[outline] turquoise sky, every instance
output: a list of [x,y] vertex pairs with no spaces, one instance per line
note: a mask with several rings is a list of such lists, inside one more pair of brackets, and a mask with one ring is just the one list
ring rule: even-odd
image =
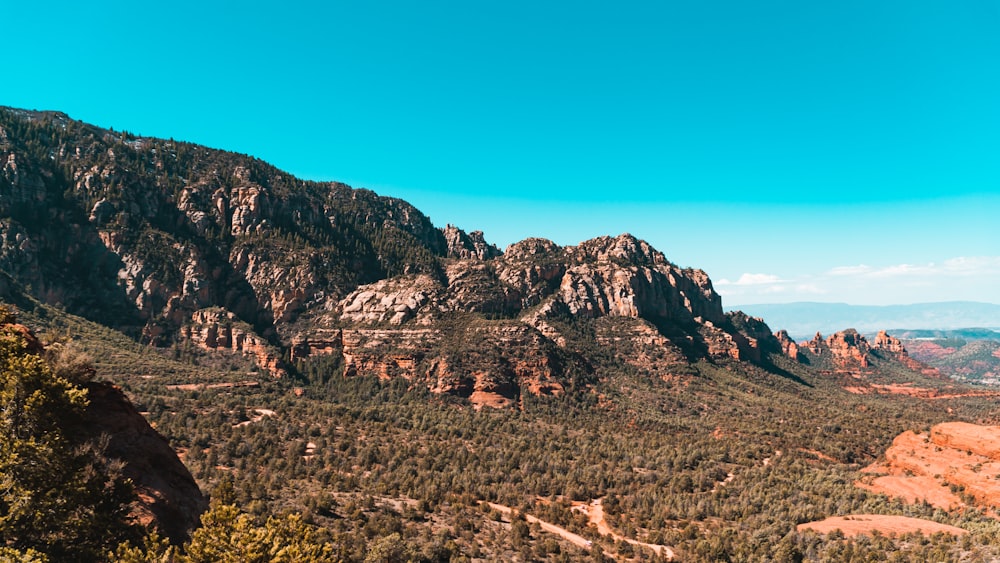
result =
[[65,111],[77,119],[149,136],[171,137],[255,155],[304,178],[338,180],[409,200],[436,221],[482,231],[501,247],[526,236],[546,236],[562,244],[627,231],[648,240],[681,265],[706,269],[729,304],[805,300],[878,304],[969,299],[1000,302],[1000,4],[995,1],[856,1],[459,2],[11,2],[3,7],[4,62],[0,70],[0,105]]

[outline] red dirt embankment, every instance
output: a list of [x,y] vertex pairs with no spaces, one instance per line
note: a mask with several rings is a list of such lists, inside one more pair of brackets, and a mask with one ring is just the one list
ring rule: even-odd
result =
[[848,537],[870,533],[876,530],[885,535],[895,534],[899,535],[915,532],[929,535],[939,532],[960,536],[969,533],[965,530],[952,526],[938,523],[933,521],[901,516],[862,514],[840,517],[833,517],[820,521],[801,524],[797,526],[798,532],[809,529],[821,533],[829,533],[839,529]]
[[1000,427],[989,427],[960,422],[935,425],[929,433],[916,434],[910,430],[898,436],[885,454],[885,462],[873,464],[862,471],[878,476],[861,480],[856,485],[871,491],[901,498],[909,502],[925,500],[934,506],[948,510],[964,507],[966,503],[952,490],[961,490],[974,505],[990,508],[1000,506]]

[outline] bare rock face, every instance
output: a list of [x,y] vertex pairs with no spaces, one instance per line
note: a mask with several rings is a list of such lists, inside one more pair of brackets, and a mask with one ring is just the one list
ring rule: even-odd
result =
[[458,334],[448,334],[432,328],[343,330],[341,342],[346,375],[374,374],[383,379],[398,377],[425,383],[433,393],[451,394],[468,398],[476,406],[502,407],[515,405],[522,393],[541,395],[557,395],[563,392],[560,361],[551,342],[535,330],[520,324],[468,326]]
[[615,238],[603,237],[582,243],[577,247],[569,247],[564,251],[571,262],[559,285],[560,297],[573,314],[592,317],[610,315],[682,322],[699,322],[704,319],[721,325],[725,318],[721,305],[721,298],[715,293],[707,276],[699,270],[682,270],[671,264],[657,250],[625,233]]
[[[704,271],[679,269],[646,243],[626,234],[615,237],[603,237],[565,248],[543,239],[529,239],[510,246],[504,255],[491,260],[461,259],[447,262],[440,277],[425,275],[395,277],[359,287],[334,307],[335,324],[346,325],[342,339],[347,372],[434,379],[431,389],[468,396],[491,396],[492,403],[511,402],[516,389],[558,389],[559,372],[523,354],[553,347],[567,347],[567,340],[554,325],[559,318],[633,319],[639,323],[605,323],[601,326],[633,327],[618,337],[604,331],[601,342],[612,343],[626,362],[669,378],[669,372],[692,353],[706,353],[713,358],[758,361],[767,353],[780,349],[764,322],[741,314],[724,315],[720,300]],[[506,321],[505,328],[493,336],[507,347],[490,355],[483,351],[496,349],[496,341],[471,354],[480,358],[477,369],[436,349],[443,340],[456,337],[452,328],[433,330],[456,314],[478,313]],[[512,334],[529,335],[530,345],[515,345]],[[497,329],[479,328],[472,340]],[[460,233],[453,229],[446,232],[446,238],[453,241]],[[433,362],[429,372],[420,367],[422,362]],[[524,381],[547,381],[525,387]],[[306,351],[308,338],[303,338],[301,348]],[[374,330],[361,327],[400,327]]]
[[877,333],[872,349],[881,357],[892,359],[902,364],[912,370],[922,372],[923,374],[935,377],[943,377],[939,370],[921,362],[910,356],[907,350],[899,339],[888,334],[884,330]]
[[277,252],[273,249],[242,246],[233,249],[229,262],[249,284],[257,298],[257,311],[266,317],[270,317],[276,325],[294,320],[302,311],[307,300],[314,298],[319,277],[308,257],[297,253]]
[[[621,349],[620,357],[666,377],[673,362],[703,359],[760,361],[781,348],[762,321],[725,313],[706,272],[674,266],[659,250],[629,234],[601,237],[564,247],[538,237],[514,243],[503,254],[478,231],[467,233],[451,225],[441,230],[409,203],[341,184],[300,181],[256,159],[173,141],[131,138],[57,116],[0,107],[0,266],[39,298],[158,345],[189,339],[204,348],[246,355],[277,376],[286,372],[279,359],[286,353],[295,360],[322,354],[341,354],[348,372],[428,379],[432,389],[510,403],[523,392],[552,392],[568,384],[561,362],[593,344],[573,341],[567,325],[599,326],[603,338]],[[34,138],[57,139],[44,159],[31,145]],[[845,357],[857,342],[820,343]],[[624,340],[606,331],[620,325]],[[460,338],[480,343],[470,349]]]
[[469,259],[488,260],[501,255],[500,250],[494,245],[487,243],[481,230],[468,233],[452,225],[447,225],[443,232],[447,247],[447,256],[460,259]]
[[342,321],[365,324],[385,323],[398,325],[415,318],[422,312],[421,318],[425,323],[432,309],[437,309],[444,292],[444,287],[438,280],[426,275],[418,275],[393,278],[360,287],[349,295],[337,305]]
[[798,344],[789,336],[786,330],[783,329],[774,334],[775,338],[778,342],[781,350],[784,355],[794,360],[799,361],[801,360]]
[[870,368],[876,361],[893,361],[909,369],[933,377],[942,377],[939,371],[910,357],[906,349],[898,339],[889,335],[884,331],[880,331],[872,344],[854,329],[849,329],[834,334],[825,339],[818,332],[812,340],[800,343],[797,347],[782,330],[777,336],[785,353],[790,356],[794,349],[800,361],[811,358],[817,359],[828,358],[836,367],[849,370]]
[[313,356],[336,355],[341,355],[343,351],[343,331],[339,329],[325,329],[319,328],[306,333],[297,335],[292,341],[290,349],[290,358],[293,363],[297,360]]
[[906,355],[907,352],[900,340],[887,334],[886,331],[882,330],[877,334],[873,348],[882,351],[893,354],[899,354]]
[[105,455],[125,461],[124,473],[134,484],[138,499],[133,508],[133,513],[143,525],[152,524],[174,543],[183,542],[189,533],[198,526],[201,513],[207,509],[208,504],[190,473],[180,460],[165,438],[155,431],[137,411],[120,389],[108,383],[89,383],[87,387],[89,403],[85,417],[88,432],[94,435],[107,434],[109,439]]
[[870,366],[870,359],[869,355],[871,348],[866,339],[852,328],[848,330],[836,333],[832,335],[827,339],[826,343],[831,353],[837,360],[840,364],[846,367],[853,365],[857,365],[863,368]]
[[834,364],[843,368],[866,368],[870,366],[871,362],[870,352],[871,348],[866,339],[854,329],[847,330],[835,333],[825,340],[819,332],[811,341],[802,343],[801,350],[813,356],[821,358],[825,357],[831,359]]
[[[969,504],[975,507],[986,508],[996,506],[1000,501],[1000,485],[994,477],[1000,469],[1000,427],[975,425],[963,422],[949,422],[936,425],[927,433],[916,434],[909,430],[897,436],[885,453],[885,459],[862,470],[870,476],[856,484],[862,488],[900,498],[910,503],[925,502],[946,510],[964,508]],[[962,498],[953,493],[957,489],[963,492]]]
[[281,377],[287,374],[281,358],[280,351],[254,332],[250,326],[238,320],[234,314],[221,308],[211,308],[197,311],[192,315],[191,322],[182,329],[182,336],[205,350],[223,350],[244,355],[253,359],[261,367],[276,377]]

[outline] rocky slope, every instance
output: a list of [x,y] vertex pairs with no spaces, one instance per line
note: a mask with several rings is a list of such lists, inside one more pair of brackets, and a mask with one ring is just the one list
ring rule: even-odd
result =
[[878,332],[873,342],[869,342],[865,337],[852,328],[832,334],[825,339],[819,332],[810,340],[796,345],[783,330],[775,335],[786,354],[793,358],[798,357],[807,362],[833,365],[839,369],[851,369],[862,370],[881,360],[889,360],[894,361],[914,371],[925,371],[927,375],[938,375],[927,366],[911,358],[907,350],[899,339],[882,331]]
[[477,231],[469,233],[450,225],[440,230],[410,204],[340,184],[299,181],[253,158],[177,142],[135,137],[86,125],[58,113],[0,109],[0,267],[39,299],[161,345],[184,340],[205,349],[246,355],[277,377],[312,355],[340,355],[347,373],[371,373],[421,379],[433,390],[459,394],[482,404],[511,404],[523,392],[556,394],[590,371],[584,348],[598,344],[610,347],[622,360],[669,378],[672,366],[703,358],[760,361],[780,347],[763,322],[738,313],[726,314],[706,272],[675,266],[659,251],[632,236],[602,237],[565,247],[543,239],[526,239],[501,252]]
[[960,338],[935,340],[908,340],[907,347],[912,351],[915,358],[937,368],[943,373],[955,379],[968,382],[994,386],[1000,383],[1000,339],[967,340]]
[[124,475],[133,482],[137,496],[132,512],[141,524],[155,526],[161,533],[175,542],[183,541],[190,532],[198,526],[200,516],[208,507],[207,499],[203,496],[194,479],[165,438],[154,430],[118,388],[106,382],[96,382],[87,385],[89,404],[85,419],[88,434],[95,436],[108,435],[106,455],[124,462]]
[[[64,379],[48,385],[63,385],[86,394],[85,406],[77,417],[75,411],[68,422],[62,420],[67,412],[46,412],[44,417],[67,424],[65,439],[77,451],[91,451],[103,461],[90,467],[87,472],[99,471],[102,465],[114,466],[120,464],[122,477],[131,481],[135,496],[127,510],[138,523],[156,529],[174,543],[180,543],[199,525],[199,517],[207,508],[207,502],[192,476],[165,438],[153,429],[119,388],[107,382],[91,381],[96,372],[85,359],[70,364],[58,355],[49,355],[56,347],[47,348],[28,327],[13,322],[7,308],[1,308],[0,333],[16,335],[24,344],[25,358],[6,364],[15,366],[15,371],[4,375],[8,377],[30,377],[16,372],[17,367],[41,359],[54,367],[47,377]],[[18,411],[16,393],[4,394],[4,410]],[[44,404],[40,390],[27,399],[26,404]],[[7,387],[8,391],[27,385],[18,383]],[[58,491],[69,499],[73,491]],[[114,518],[109,514],[104,516],[109,524]],[[32,377],[42,377],[35,373]]]
[[133,332],[154,343],[174,341],[196,311],[215,306],[232,313],[267,340],[280,341],[278,332],[311,307],[338,300],[356,287],[399,272],[437,271],[436,258],[447,254],[446,238],[423,214],[404,202],[334,183],[319,184],[299,181],[253,158],[171,141],[137,138],[76,122],[60,113],[0,109],[0,266],[45,302],[60,304],[75,313]]
[[[704,271],[679,269],[646,243],[628,234],[585,241],[578,246],[562,247],[544,239],[530,239],[513,245],[491,261],[474,258],[444,261],[442,276],[420,274],[391,278],[357,288],[318,320],[327,327],[342,327],[335,333],[304,332],[296,337],[298,359],[314,353],[342,355],[347,373],[376,373],[385,378],[394,375],[425,380],[432,390],[468,396],[475,404],[511,405],[522,392],[557,394],[571,384],[569,370],[588,371],[580,341],[571,345],[573,326],[583,324],[594,328],[593,342],[613,350],[623,361],[670,378],[670,369],[696,358],[761,360],[761,348],[778,349],[765,323],[739,314],[723,314],[719,297]],[[311,335],[320,334],[315,345]]]
[[870,476],[862,480],[858,485],[870,490],[901,498],[909,502],[926,501],[935,506],[948,510],[967,505],[990,508],[1000,505],[1000,485],[994,477],[1000,473],[1000,427],[983,426],[961,422],[936,424],[929,432],[919,434],[909,431],[899,435],[885,454],[884,459],[864,469]]

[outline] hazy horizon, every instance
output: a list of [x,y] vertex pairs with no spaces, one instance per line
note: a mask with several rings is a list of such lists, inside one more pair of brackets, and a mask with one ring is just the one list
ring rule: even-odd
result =
[[[877,305],[959,300],[1000,303],[1000,123],[1000,34],[1000,7],[980,2],[811,5],[792,2],[689,4],[639,2],[612,8],[596,4],[515,2],[489,6],[432,2],[233,9],[183,1],[166,10],[123,2],[52,3],[41,18],[31,4],[15,3],[5,10],[9,44],[32,46],[7,62],[1,105],[60,111],[96,125],[251,154],[304,179],[335,180],[407,200],[440,225],[480,231],[500,247],[533,235],[569,245],[600,235],[629,232],[650,242],[676,264],[707,270],[727,305],[808,301]],[[107,37],[111,48],[87,58],[76,56],[84,29],[90,37]]]

